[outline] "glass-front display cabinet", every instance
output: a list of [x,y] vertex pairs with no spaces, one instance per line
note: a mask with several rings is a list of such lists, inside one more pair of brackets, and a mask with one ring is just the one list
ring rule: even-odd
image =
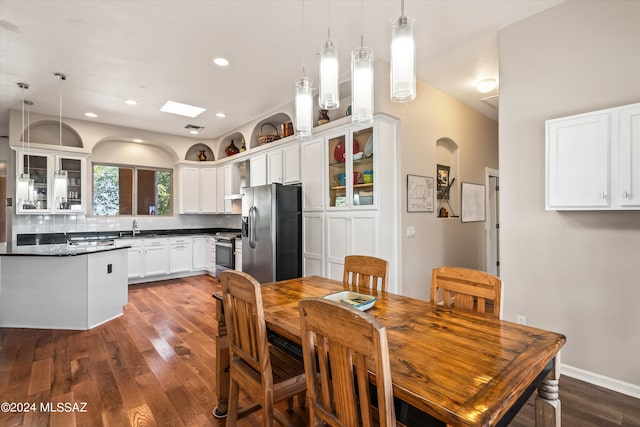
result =
[[29,213],[46,212],[51,208],[49,197],[49,177],[51,169],[51,160],[50,156],[37,154],[18,152],[18,168],[19,174],[16,180],[16,211],[19,213]]
[[[328,171],[329,207],[336,208],[348,208],[360,206],[371,207],[374,203],[374,162],[375,146],[373,138],[373,128],[369,127],[355,131],[349,131],[327,138],[328,160]],[[348,148],[346,141],[351,141]]]
[[66,200],[62,201],[55,207],[57,211],[80,212],[84,212],[83,193],[83,182],[84,160],[85,159],[59,156],[57,158],[57,170],[66,172],[67,178],[67,183]]

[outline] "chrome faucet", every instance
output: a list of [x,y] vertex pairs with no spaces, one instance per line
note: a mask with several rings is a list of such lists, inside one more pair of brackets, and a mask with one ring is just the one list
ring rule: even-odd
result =
[[133,220],[132,231],[132,235],[135,236],[140,233],[139,227],[137,221],[138,220]]

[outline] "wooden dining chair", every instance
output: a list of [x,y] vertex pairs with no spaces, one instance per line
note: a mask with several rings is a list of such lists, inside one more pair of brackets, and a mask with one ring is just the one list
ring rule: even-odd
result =
[[433,269],[431,285],[431,302],[468,311],[491,314],[497,318],[501,318],[501,307],[502,281],[497,277],[482,271],[459,267],[442,267]]
[[[299,306],[304,364],[307,374],[307,400],[311,427],[324,422],[332,426],[361,426],[366,427],[374,425],[389,426],[396,426],[391,374],[386,329],[371,316],[341,303],[320,298],[300,299]],[[375,375],[375,388],[378,401],[373,406],[370,395],[369,370],[373,368]]]
[[[223,299],[230,351],[230,379],[228,425],[235,426],[238,417],[239,393],[240,389],[261,405],[263,412],[263,426],[272,426],[274,416],[284,424],[288,424],[285,418],[274,409],[274,404],[304,393],[306,386],[303,362],[268,343],[260,285],[250,274],[226,269],[220,276],[223,290]],[[298,404],[304,406],[304,396]]]
[[377,289],[380,281],[380,290],[386,291],[386,284],[388,276],[388,261],[377,257],[357,255],[350,255],[345,257],[343,280],[345,287],[365,287],[371,289]]

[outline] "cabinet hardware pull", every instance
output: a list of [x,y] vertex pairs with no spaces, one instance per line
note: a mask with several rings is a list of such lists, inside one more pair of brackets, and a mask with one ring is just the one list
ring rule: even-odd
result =
[[627,191],[624,191],[623,194],[623,198],[631,198],[631,193]]

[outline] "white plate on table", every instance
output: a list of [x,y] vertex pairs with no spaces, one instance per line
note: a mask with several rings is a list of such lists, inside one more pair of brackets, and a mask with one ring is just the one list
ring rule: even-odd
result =
[[350,306],[359,310],[364,311],[370,309],[375,304],[376,298],[372,296],[349,291],[342,291],[330,294],[323,297],[325,299],[335,301],[346,304]]

